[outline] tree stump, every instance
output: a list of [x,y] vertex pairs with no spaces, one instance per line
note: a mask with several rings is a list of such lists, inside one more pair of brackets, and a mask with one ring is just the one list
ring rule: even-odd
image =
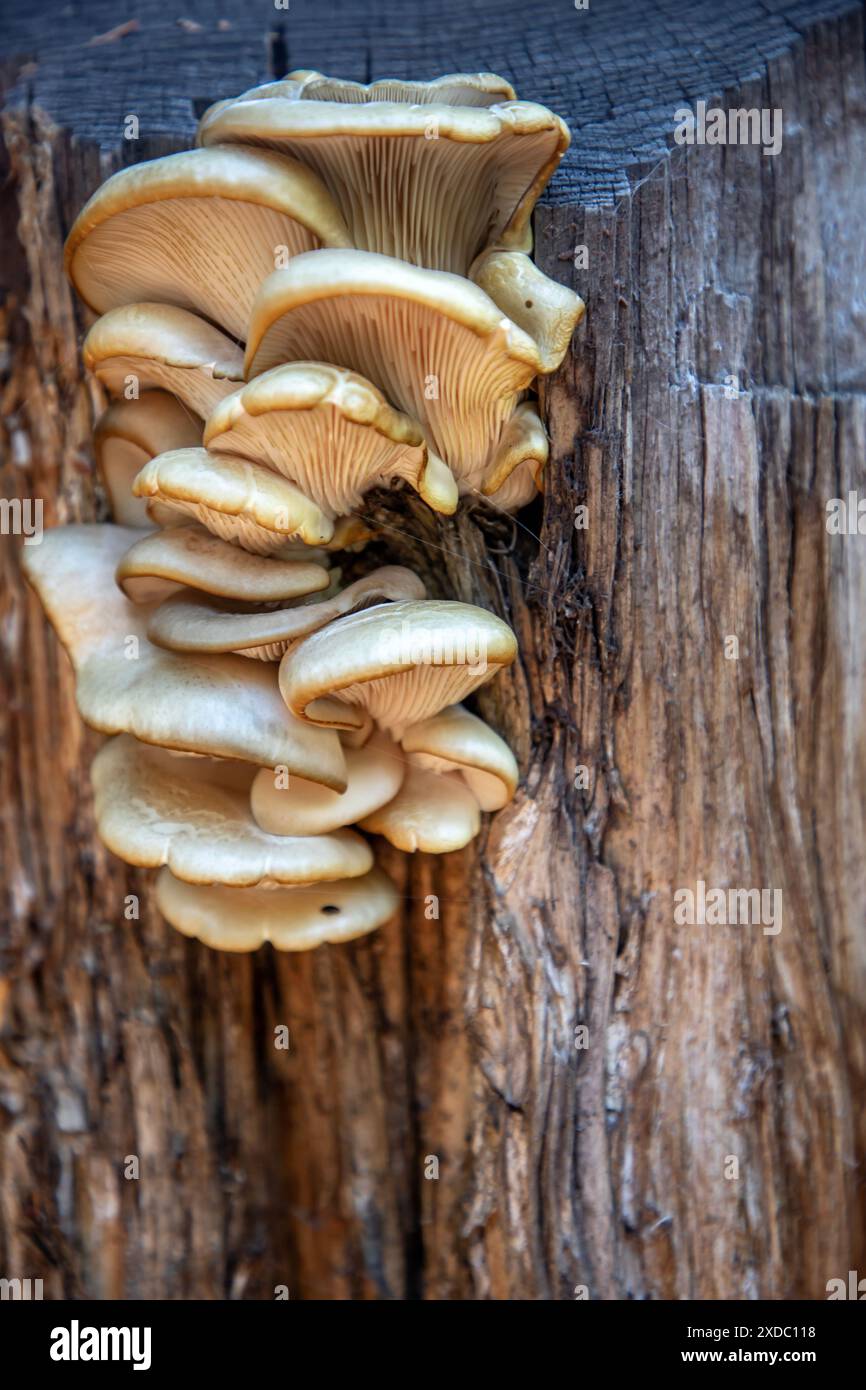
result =
[[[588,313],[563,367],[541,393],[553,447],[543,503],[508,520],[482,504],[440,520],[403,495],[375,500],[387,556],[416,567],[437,595],[479,603],[506,617],[520,638],[520,662],[483,692],[478,708],[515,746],[524,779],[515,800],[462,855],[382,858],[405,897],[401,917],[363,942],[298,956],[229,957],[178,937],[154,912],[151,880],[109,856],[95,837],[87,768],[98,744],[75,713],[70,666],[18,572],[18,537],[0,543],[3,942],[0,987],[0,1276],[43,1278],[46,1297],[270,1299],[279,1285],[298,1298],[341,1299],[814,1298],[863,1260],[866,1048],[866,644],[866,539],[827,530],[827,502],[866,486],[863,252],[866,103],[862,8],[829,0],[682,6],[675,26],[661,0],[594,0],[590,7],[477,0],[273,5],[185,0],[183,21],[142,0],[129,22],[107,0],[52,15],[20,8],[4,39],[3,383],[2,498],[43,499],[46,525],[105,517],[89,442],[99,395],[79,363],[85,313],[62,276],[62,238],[83,201],[114,167],[187,145],[203,106],[298,65],[363,80],[491,68],[570,121],[574,144],[536,216],[536,259],[585,298]],[[674,111],[696,101],[784,111],[784,146],[773,159],[756,146],[675,145]],[[782,891],[782,928],[679,924],[675,894],[698,886]],[[139,898],[140,921],[124,919],[129,894]],[[127,115],[138,117],[139,139],[123,139]],[[277,1026],[289,1027],[290,1049],[274,1048]]]

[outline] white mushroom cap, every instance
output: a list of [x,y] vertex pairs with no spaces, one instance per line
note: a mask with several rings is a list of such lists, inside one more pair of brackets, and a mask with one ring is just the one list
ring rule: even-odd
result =
[[[490,106],[502,101],[516,100],[516,92],[506,80],[493,73],[453,73],[428,81],[408,81],[392,78],[382,79],[366,84],[326,76],[317,71],[299,69],[291,72],[283,79],[258,86],[243,93],[233,100],[244,101],[268,97],[282,97],[294,100],[311,100],[349,103],[396,102],[418,105],[431,103],[462,106]],[[216,107],[211,107],[202,119],[207,120]],[[220,108],[231,103],[216,103]]]
[[312,883],[365,874],[372,867],[373,859],[368,843],[350,831],[301,837],[266,833],[252,817],[249,797],[256,770],[247,764],[204,757],[186,758],[180,768],[174,754],[139,742],[126,734],[109,740],[96,756],[91,769],[98,834],[109,849],[127,862],[147,869],[167,865],[175,877],[192,883],[266,887]]
[[397,848],[405,852],[447,853],[461,849],[478,834],[480,827],[480,812],[477,800],[460,776],[452,773],[439,774],[419,766],[411,756],[401,790],[392,801],[364,818],[360,823],[361,829],[381,835]]
[[211,947],[229,951],[252,951],[269,941],[277,950],[293,951],[311,949],[328,942],[336,943],[351,940],[366,934],[387,922],[397,909],[400,900],[392,881],[376,866],[365,876],[302,888],[241,890],[219,886],[205,887],[192,886],[174,878],[168,869],[163,869],[157,878],[156,899],[160,912],[173,927]]
[[107,524],[67,526],[45,532],[40,546],[23,547],[22,564],[76,670],[76,696],[80,715],[89,725],[107,734],[127,732],[144,742],[180,751],[245,760],[260,766],[280,766],[340,791],[346,786],[344,755],[336,733],[313,729],[289,717],[270,667],[234,656],[180,657],[151,645],[145,634],[152,608],[128,602],[114,583],[114,573],[122,556],[139,534],[132,529]]
[[243,354],[236,344],[218,329],[192,313],[174,306],[152,303],[136,303],[109,311],[92,326],[83,344],[84,365],[94,373],[112,395],[126,396],[132,383],[139,393],[157,387],[174,394],[196,417],[206,417],[222,397],[232,392],[243,377]]
[[128,599],[140,603],[154,603],[185,587],[250,603],[283,602],[328,589],[330,581],[324,551],[311,549],[301,560],[302,547],[298,547],[299,559],[254,555],[217,537],[194,523],[176,526],[144,536],[125,553],[117,566],[116,581]]
[[202,448],[170,451],[149,461],[133,481],[134,496],[149,498],[194,518],[214,534],[239,545],[250,552],[263,555],[275,553],[289,541],[297,538],[313,546],[331,540],[335,525],[297,487],[267,467],[227,454],[213,454]]
[[169,598],[152,614],[147,635],[156,645],[180,652],[232,652],[266,661],[279,661],[291,645],[338,618],[382,602],[424,598],[424,584],[409,569],[391,566],[378,569],[333,594],[313,595],[279,609],[240,612],[230,602],[183,591]]
[[251,793],[252,814],[260,827],[274,835],[317,836],[357,822],[391,801],[400,789],[405,773],[406,761],[398,746],[384,734],[376,733],[362,748],[345,750],[348,784],[344,793],[337,793],[301,778],[290,778],[288,786],[278,786],[272,769],[262,769],[256,774]]
[[267,464],[297,485],[330,518],[351,512],[362,504],[365,492],[378,485],[390,485],[393,478],[405,480],[436,510],[451,513],[457,506],[457,485],[447,466],[429,454],[418,423],[391,407],[376,386],[359,374],[326,363],[297,361],[283,364],[259,376],[221,402],[207,419],[203,441],[211,451],[225,451]]
[[517,649],[515,636],[506,623],[486,610],[463,603],[431,600],[386,604],[346,617],[309,636],[287,652],[280,665],[280,689],[290,710],[302,720],[343,728],[358,727],[364,711],[399,740],[403,729],[459,701],[514,660]]
[[188,150],[122,169],[102,184],[77,217],[66,243],[65,262],[68,275],[86,304],[99,313],[139,300],[159,301],[199,313],[242,339],[252,300],[262,279],[275,267],[275,247],[285,246],[288,256],[320,246],[351,246],[344,222],[320,180],[310,168],[277,154],[236,147]]
[[246,357],[246,375],[255,375],[280,362],[299,359],[333,362],[364,374],[381,388],[388,400],[420,422],[430,448],[449,465],[458,482],[480,486],[520,396],[544,366],[536,343],[520,328],[508,320],[484,291],[461,276],[410,266],[401,261],[363,251],[320,251],[297,257],[286,269],[275,272],[263,284],[252,311]]
[[512,101],[496,105],[409,104],[404,101],[344,102],[261,96],[224,103],[205,114],[199,126],[199,140],[205,146],[241,144],[247,147],[263,146],[303,160],[318,172],[344,214],[354,245],[421,265],[465,275],[475,256],[489,244],[524,250],[531,244],[531,212],[569,145],[570,135],[563,121],[540,104]]
[[404,732],[400,743],[415,765],[437,772],[459,772],[477,799],[482,811],[500,810],[514,795],[519,776],[517,763],[511,750],[502,738],[483,721],[460,705],[453,705],[432,718],[410,725]]
[[520,326],[537,344],[542,365],[541,373],[551,373],[560,365],[570,344],[575,329],[585,314],[585,303],[575,292],[544,274],[527,254],[492,247],[477,258],[470,271],[470,277],[498,306],[509,319]]
[[101,416],[94,431],[94,449],[97,465],[108,496],[114,520],[122,525],[149,527],[145,502],[132,495],[132,483],[137,473],[150,458],[166,450],[194,446],[201,443],[202,422],[181,405],[176,398],[162,391],[147,391],[137,399],[113,401]]

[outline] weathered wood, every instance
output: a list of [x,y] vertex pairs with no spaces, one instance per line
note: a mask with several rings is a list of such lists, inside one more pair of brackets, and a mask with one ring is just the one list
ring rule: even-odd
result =
[[[385,858],[407,899],[401,919],[366,941],[298,957],[227,958],[180,939],[153,912],[149,877],[130,873],[95,840],[86,768],[97,744],[75,715],[68,665],[18,574],[16,540],[0,543],[4,928],[0,1073],[0,1273],[44,1278],[46,1296],[270,1298],[278,1283],[307,1298],[569,1298],[582,1283],[594,1297],[822,1297],[827,1280],[862,1265],[866,976],[864,833],[864,538],[828,535],[824,503],[864,484],[862,245],[866,91],[861,10],[829,5],[739,6],[690,5],[673,26],[657,5],[429,5],[408,37],[406,3],[323,8],[294,1],[271,58],[363,78],[487,66],[573,121],[577,138],[550,199],[536,216],[538,260],[586,297],[589,312],[565,367],[543,393],[554,447],[544,503],[511,522],[479,507],[443,523],[408,497],[377,499],[390,556],[416,565],[435,592],[482,603],[509,618],[521,641],[521,663],[482,694],[478,706],[515,745],[525,778],[517,797],[469,852],[442,860]],[[62,235],[80,203],[113,166],[184,143],[193,106],[263,77],[273,14],[226,2],[227,32],[200,0],[184,9],[204,30],[189,35],[156,5],[139,5],[140,32],[91,48],[82,41],[119,23],[116,7],[98,0],[47,33],[21,12],[9,51],[15,90],[3,123],[14,203],[4,225],[3,495],[45,498],[47,524],[105,514],[93,480],[89,435],[96,403],[78,362],[82,315],[60,273]],[[786,140],[774,160],[752,147],[667,149],[676,105],[723,91],[734,104],[783,108]],[[783,890],[783,928],[676,926],[673,893],[697,883]],[[123,145],[118,128],[125,113],[138,112],[145,140]],[[123,920],[127,894],[139,895],[141,923]],[[289,1024],[291,1051],[273,1049],[277,1023]],[[128,1154],[142,1160],[137,1183],[122,1177]],[[428,894],[440,899],[439,921],[424,918]],[[575,247],[587,247],[588,269],[573,270]],[[739,1179],[725,1178],[726,1155],[739,1158]],[[738,660],[725,659],[725,637],[739,638]]]

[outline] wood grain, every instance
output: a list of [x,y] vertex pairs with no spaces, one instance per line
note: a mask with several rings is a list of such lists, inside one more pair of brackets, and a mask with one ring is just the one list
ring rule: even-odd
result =
[[[593,1298],[823,1298],[827,1280],[862,1266],[866,964],[864,856],[866,539],[827,534],[825,501],[866,485],[862,267],[866,93],[859,7],[736,5],[736,25],[693,5],[675,30],[658,5],[591,7],[591,27],[564,38],[563,6],[541,6],[526,40],[527,6],[503,4],[482,28],[477,4],[427,6],[411,41],[390,6],[335,8],[332,32],[294,2],[279,64],[321,66],[351,77],[490,66],[579,126],[565,174],[535,218],[539,263],[585,296],[589,310],[564,367],[543,393],[553,450],[544,503],[509,522],[479,505],[443,522],[409,496],[376,498],[386,555],[415,565],[436,593],[485,604],[516,627],[522,658],[478,702],[519,753],[523,785],[470,851],[438,860],[384,855],[406,899],[401,918],[368,940],[299,957],[228,958],[177,937],[154,914],[151,883],[106,854],[95,838],[86,769],[97,744],[75,715],[69,666],[19,577],[16,538],[0,542],[0,699],[3,909],[0,1056],[0,1275],[44,1278],[46,1297],[271,1298],[280,1284],[295,1298],[567,1299],[582,1285]],[[85,50],[85,39],[118,23],[115,5],[87,5],[88,34],[39,33],[20,20],[3,129],[12,199],[2,227],[4,250],[2,496],[43,497],[47,524],[104,516],[88,443],[96,401],[78,363],[83,317],[60,273],[62,235],[83,200],[113,166],[181,144],[191,130],[190,97],[212,98],[263,76],[269,26],[254,6],[222,5],[235,29],[217,32],[211,6],[185,4],[207,35],[188,35],[141,2],[139,33]],[[668,149],[673,105],[722,90],[731,104],[783,107],[786,140],[775,160],[750,147]],[[697,883],[782,889],[784,928],[676,926],[673,893]],[[118,140],[122,105],[154,118],[133,151]],[[289,1025],[290,1051],[273,1047],[276,1025]],[[139,896],[140,921],[123,919],[127,895]],[[140,1178],[124,1178],[126,1156],[139,1156]],[[574,270],[575,247],[587,247],[588,269]]]

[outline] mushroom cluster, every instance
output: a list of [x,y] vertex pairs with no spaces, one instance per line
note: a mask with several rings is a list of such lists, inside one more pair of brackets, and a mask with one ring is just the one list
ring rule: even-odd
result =
[[569,142],[563,121],[492,74],[455,74],[427,83],[389,81],[363,85],[299,71],[207,110],[194,149],[124,169],[107,180],[78,215],[67,240],[66,272],[95,318],[84,343],[85,364],[111,399],[95,431],[95,454],[114,522],[61,527],[24,552],[24,568],[75,667],[77,705],[86,723],[108,736],[92,767],[97,827],[107,847],[132,865],[156,869],[160,912],[178,930],[223,950],[303,949],[368,933],[393,915],[398,897],[360,829],[405,850],[440,853],[462,848],[479,832],[481,813],[499,809],[513,796],[519,773],[508,745],[462,702],[517,656],[515,636],[503,620],[474,605],[428,598],[420,578],[403,566],[382,565],[342,582],[372,533],[364,501],[372,488],[409,486],[431,509],[448,516],[469,493],[511,512],[536,494],[547,455],[547,437],[530,393],[536,377],[559,366],[584,307],[578,297],[542,274],[531,260],[531,212]]

